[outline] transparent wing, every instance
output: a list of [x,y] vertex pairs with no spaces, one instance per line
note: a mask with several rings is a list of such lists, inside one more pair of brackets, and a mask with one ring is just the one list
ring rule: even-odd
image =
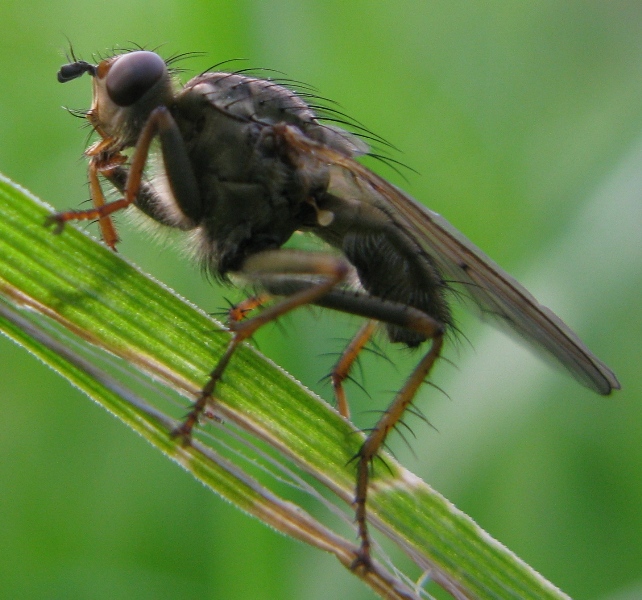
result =
[[399,224],[436,263],[446,280],[456,282],[464,288],[464,297],[470,297],[479,307],[484,315],[489,315],[502,325],[507,325],[532,347],[559,362],[581,383],[604,396],[621,387],[614,373],[591,352],[571,329],[549,309],[541,305],[530,293],[438,214],[424,207],[402,191],[354,160],[332,149],[309,140],[291,127],[284,133],[292,150],[329,166],[331,173],[330,193],[377,205]]

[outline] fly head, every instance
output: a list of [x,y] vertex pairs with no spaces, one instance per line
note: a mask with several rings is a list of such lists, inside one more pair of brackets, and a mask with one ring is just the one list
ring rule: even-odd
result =
[[171,104],[174,94],[170,73],[164,60],[154,52],[139,50],[115,55],[103,60],[96,66],[82,60],[62,66],[57,75],[59,82],[65,83],[88,73],[93,77],[93,105],[86,115],[93,127],[109,140],[107,146],[115,151],[134,145],[148,117],[155,108]]

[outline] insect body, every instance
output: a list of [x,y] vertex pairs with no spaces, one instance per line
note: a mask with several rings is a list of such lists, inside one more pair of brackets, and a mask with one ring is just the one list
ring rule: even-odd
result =
[[[244,320],[230,317],[231,341],[182,425],[174,433],[188,440],[237,346],[264,324],[301,305],[312,303],[365,317],[367,321],[334,369],[333,378],[341,412],[348,415],[341,383],[359,350],[373,333],[375,321],[383,324],[390,340],[413,348],[428,341],[429,348],[365,441],[355,459],[357,472],[355,506],[361,545],[353,566],[368,568],[371,563],[366,511],[370,463],[430,372],[439,355],[445,334],[452,325],[447,298],[455,282],[481,309],[520,334],[528,342],[561,363],[582,383],[603,395],[620,387],[615,375],[586,348],[575,333],[445,221],[354,160],[368,150],[363,142],[348,132],[323,124],[298,94],[276,83],[236,73],[203,73],[180,88],[174,83],[170,67],[156,53],[139,50],[111,56],[95,66],[80,60],[61,67],[57,79],[65,83],[88,72],[93,78],[93,105],[86,115],[101,139],[86,151],[94,209],[59,213],[51,218],[60,230],[66,221],[98,218],[105,242],[113,248],[118,240],[109,215],[132,204],[161,224],[191,232],[207,269],[220,279],[235,272],[260,285],[270,296],[279,298],[257,315]],[[297,231],[312,232],[340,252],[333,254],[295,251],[280,248]],[[162,193],[142,178],[153,139],[159,140],[166,191]],[[110,181],[124,196],[107,204],[98,175]],[[133,147],[130,160],[121,153]]]

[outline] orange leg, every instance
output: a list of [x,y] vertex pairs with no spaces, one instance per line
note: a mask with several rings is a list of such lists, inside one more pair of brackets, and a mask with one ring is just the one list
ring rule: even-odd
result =
[[261,295],[252,296],[236,304],[229,309],[228,314],[228,323],[235,323],[244,320],[248,313],[262,306],[271,300],[273,298],[268,294],[259,294]]
[[[104,154],[94,150],[90,150],[91,158],[89,168],[89,176],[90,188],[94,209],[70,211],[55,214],[48,219],[47,224],[56,225],[55,233],[60,233],[66,222],[81,220],[98,220],[105,243],[114,250],[118,240],[116,232],[109,216],[116,212],[125,208],[134,203],[140,189],[144,170],[148,158],[151,142],[159,132],[169,131],[176,127],[172,117],[167,110],[162,107],[153,112],[143,128],[139,137],[132,157],[123,198],[112,202],[106,202],[98,177],[98,173],[107,172],[124,161],[119,151],[111,154],[106,149]],[[107,139],[98,144],[107,144],[111,141]]]
[[[88,173],[91,196],[95,210],[99,212],[103,210],[103,207],[107,204],[102,190],[98,176],[99,169],[96,163],[93,159],[89,165]],[[104,215],[98,217],[102,238],[108,247],[115,249],[118,238],[116,230],[112,220],[108,215]],[[61,213],[67,215],[72,213]]]
[[211,400],[216,386],[238,346],[245,340],[252,336],[261,326],[276,319],[297,307],[314,302],[318,298],[323,296],[344,280],[351,268],[341,259],[327,255],[293,252],[285,250],[275,250],[262,252],[247,259],[243,270],[248,276],[259,277],[281,272],[307,274],[311,273],[324,276],[326,280],[303,289],[270,306],[255,316],[243,321],[231,320],[229,326],[234,335],[222,357],[217,364],[184,421],[172,432],[172,436],[182,438],[185,443],[189,443],[193,429],[197,424],[201,415]]
[[343,417],[350,419],[350,413],[344,388],[343,383],[348,376],[356,359],[374,332],[376,325],[375,321],[371,320],[362,326],[355,336],[344,350],[341,356],[333,368],[330,376],[334,390],[338,410]]
[[432,342],[430,349],[412,373],[366,439],[355,458],[357,462],[357,478],[355,498],[355,506],[356,520],[361,543],[358,555],[352,565],[353,570],[362,568],[369,570],[371,566],[370,549],[371,544],[367,526],[366,511],[367,496],[371,465],[373,460],[385,442],[386,438],[411,403],[418,389],[427,377],[440,354],[443,341],[443,327],[427,316],[427,324],[433,325]]
[[[418,332],[431,342],[430,348],[406,381],[365,441],[354,458],[357,468],[354,505],[357,526],[361,544],[351,568],[369,570],[372,566],[370,554],[371,543],[367,523],[367,501],[371,465],[390,433],[411,403],[418,389],[429,374],[440,353],[443,341],[444,326],[423,312],[406,305],[387,301],[371,296],[355,294],[337,287],[350,272],[350,266],[342,259],[328,255],[284,250],[264,251],[249,258],[244,265],[242,274],[264,285],[269,293],[283,296],[282,300],[268,307],[257,315],[246,320],[231,320],[230,329],[234,334],[223,356],[219,361],[186,418],[172,433],[188,444],[195,426],[212,398],[215,389],[238,346],[261,326],[300,306],[311,303],[368,318],[370,322],[364,326],[338,363],[337,381],[343,371],[348,371],[356,356],[371,334],[374,320],[395,324]],[[310,275],[321,276],[321,281],[303,279],[294,284],[297,275]],[[257,300],[251,299],[242,308],[256,306]],[[282,283],[291,277],[288,285]]]

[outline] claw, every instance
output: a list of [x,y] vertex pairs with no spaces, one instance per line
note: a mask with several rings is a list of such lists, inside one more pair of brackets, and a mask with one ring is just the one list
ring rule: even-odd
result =
[[45,219],[44,226],[47,227],[53,227],[53,234],[57,235],[61,234],[64,228],[65,221],[58,212],[49,216]]
[[173,439],[180,438],[181,444],[184,447],[191,445],[191,441],[192,437],[191,433],[192,431],[193,425],[189,424],[189,416],[188,419],[170,431],[170,437]]
[[361,547],[357,553],[355,558],[350,566],[350,570],[356,573],[367,573],[373,571],[374,567],[368,550]]
[[184,447],[191,444],[192,434],[193,429],[198,423],[200,418],[207,406],[208,401],[211,400],[211,395],[206,386],[192,406],[182,423],[170,432],[171,438],[181,438]]

